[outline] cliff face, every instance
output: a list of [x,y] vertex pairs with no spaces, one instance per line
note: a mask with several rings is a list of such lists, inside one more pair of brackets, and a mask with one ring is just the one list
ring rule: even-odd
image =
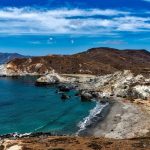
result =
[[84,74],[99,74],[101,75],[110,73],[114,73],[115,71],[124,70],[130,70],[135,73],[137,74],[150,72],[150,52],[149,52],[145,50],[120,50],[109,48],[94,48],[87,51],[80,53],[72,55],[51,55],[47,56],[37,57],[18,59],[18,58],[13,60],[8,63],[7,68],[12,71],[15,72],[22,72],[33,73],[35,72],[41,74],[47,73],[53,69],[57,72],[60,73],[75,74],[73,73]]

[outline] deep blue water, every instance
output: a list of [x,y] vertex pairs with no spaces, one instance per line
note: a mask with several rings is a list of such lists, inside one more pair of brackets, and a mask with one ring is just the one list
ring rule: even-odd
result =
[[76,91],[72,91],[68,94],[72,97],[68,100],[62,101],[59,94],[55,92],[57,87],[38,87],[34,86],[35,78],[27,77],[22,77],[17,79],[7,78],[0,78],[0,134],[5,134],[17,132],[18,133],[43,132],[51,132],[57,134],[71,134],[76,133],[79,129],[78,124],[84,118],[89,115],[89,111],[95,107],[96,103],[94,102],[81,102],[79,97],[75,97],[74,95]]

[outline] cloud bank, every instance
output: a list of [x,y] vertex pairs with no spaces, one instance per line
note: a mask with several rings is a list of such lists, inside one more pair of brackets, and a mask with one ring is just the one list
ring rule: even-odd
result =
[[6,8],[0,10],[0,34],[56,34],[104,34],[120,32],[135,32],[150,31],[150,16],[142,17],[138,16],[134,13],[129,11],[124,11],[109,9],[101,10],[103,9],[64,9],[42,10],[38,10],[31,8]]

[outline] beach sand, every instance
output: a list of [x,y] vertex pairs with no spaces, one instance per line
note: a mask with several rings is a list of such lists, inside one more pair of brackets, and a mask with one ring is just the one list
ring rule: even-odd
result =
[[112,138],[121,139],[138,137],[145,136],[149,133],[150,133],[150,118],[148,113],[142,111],[140,107],[136,106],[136,105],[131,103],[130,101],[119,98],[114,98],[114,100],[112,100],[112,106],[108,114],[102,122],[99,122],[95,128],[91,129],[91,132],[90,132],[92,136],[100,137]]

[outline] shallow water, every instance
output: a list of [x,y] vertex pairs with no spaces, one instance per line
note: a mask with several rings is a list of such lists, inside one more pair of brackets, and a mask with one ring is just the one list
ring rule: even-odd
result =
[[56,87],[38,87],[34,86],[35,78],[31,77],[21,77],[19,78],[0,78],[0,134],[5,134],[17,132],[18,133],[43,132],[51,132],[55,134],[72,134],[76,133],[79,129],[78,125],[83,119],[89,115],[90,110],[96,106],[96,102],[81,102],[79,97],[74,96],[76,91],[72,91],[67,94],[71,96],[70,100],[62,101],[60,97],[61,95],[56,92]]

